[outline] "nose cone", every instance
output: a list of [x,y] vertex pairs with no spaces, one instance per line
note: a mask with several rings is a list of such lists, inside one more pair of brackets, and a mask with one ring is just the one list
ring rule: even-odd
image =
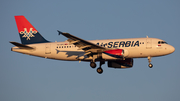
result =
[[175,50],[176,49],[172,46],[170,47],[169,48],[170,53],[173,53]]

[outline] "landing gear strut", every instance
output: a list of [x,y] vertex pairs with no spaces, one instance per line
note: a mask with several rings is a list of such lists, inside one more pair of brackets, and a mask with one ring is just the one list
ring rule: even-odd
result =
[[149,68],[151,68],[154,66],[151,64],[151,57],[149,55],[148,59],[149,65],[148,64]]
[[106,61],[100,61],[100,67],[96,69],[98,70],[96,71],[100,74],[104,73],[103,72],[103,68],[102,70],[101,65],[106,63],[104,62]]

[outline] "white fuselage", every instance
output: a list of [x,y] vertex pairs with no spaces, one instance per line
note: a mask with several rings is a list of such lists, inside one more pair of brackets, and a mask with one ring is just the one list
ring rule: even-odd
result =
[[[89,40],[89,42],[96,44],[103,47],[115,49],[124,49],[124,57],[127,58],[136,58],[153,57],[166,55],[171,53],[175,51],[174,47],[165,43],[162,44],[157,42],[163,41],[163,40],[155,38],[130,38],[128,39],[118,39],[98,40]],[[69,43],[70,42],[67,41],[63,42],[54,42],[35,44],[29,44],[28,46],[35,48],[31,50],[21,49],[17,47],[13,47],[12,50],[13,51],[30,55],[47,58],[61,60],[77,61],[81,60],[84,61],[88,61],[92,60],[92,57],[87,57],[83,54],[85,54],[85,52],[74,45]],[[117,60],[117,58],[107,55],[103,53],[102,56],[103,59],[108,60]]]

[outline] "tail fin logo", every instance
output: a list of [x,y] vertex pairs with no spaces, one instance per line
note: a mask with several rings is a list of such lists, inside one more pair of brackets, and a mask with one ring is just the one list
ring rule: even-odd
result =
[[36,30],[32,31],[33,27],[32,29],[31,27],[28,33],[27,28],[24,28],[24,31],[21,31],[20,34],[24,35],[21,37],[28,38],[25,40],[30,40],[31,37],[36,37],[32,34],[36,34],[38,32]]

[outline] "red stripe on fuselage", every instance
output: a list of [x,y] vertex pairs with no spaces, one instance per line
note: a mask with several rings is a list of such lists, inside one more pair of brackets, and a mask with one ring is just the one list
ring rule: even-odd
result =
[[112,49],[114,50],[110,50],[104,51],[104,52],[109,54],[121,56],[123,55],[123,49]]

